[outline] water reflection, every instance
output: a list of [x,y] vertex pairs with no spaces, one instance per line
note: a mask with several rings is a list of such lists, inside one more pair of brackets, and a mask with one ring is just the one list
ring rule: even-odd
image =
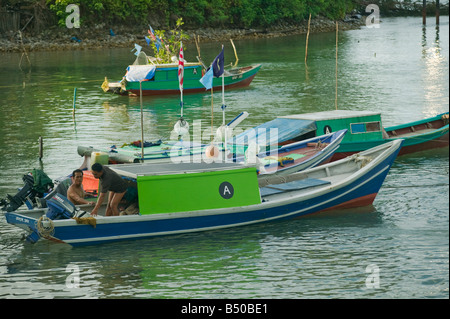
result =
[[[338,212],[290,221],[196,234],[71,249],[43,241],[33,246],[22,243],[20,232],[0,217],[0,297],[80,297],[255,298],[367,298],[448,297],[448,148],[403,157],[396,161],[373,205],[367,212]],[[76,155],[77,145],[107,147],[140,139],[140,98],[104,94],[100,87],[105,75],[120,78],[130,57],[129,49],[110,49],[102,53],[90,51],[34,53],[30,55],[32,66],[31,73],[22,73],[18,68],[20,54],[0,54],[0,198],[22,186],[22,175],[38,166],[38,136],[44,137],[43,168],[50,177],[55,178],[80,166],[83,159]],[[347,31],[339,36],[339,108],[381,111],[385,126],[400,124],[448,111],[448,21],[436,29],[429,26],[424,29],[416,18],[386,18],[378,28]],[[304,36],[235,41],[241,63],[264,63],[250,88],[226,92],[227,120],[246,110],[251,114],[239,127],[249,128],[281,115],[334,109],[335,33],[311,35],[308,50],[308,69],[303,70]],[[145,139],[154,140],[168,136],[180,114],[179,96],[143,98]],[[185,116],[190,122],[201,119],[206,130],[211,122],[211,96],[207,93],[185,95]],[[365,290],[365,267],[373,262],[381,268],[381,289]],[[80,289],[66,289],[66,267],[70,264],[79,266],[81,273]],[[221,124],[221,92],[214,94],[214,126]],[[217,43],[202,44],[202,54],[214,58],[217,53]],[[78,88],[75,122],[71,114],[74,86]]]
[[[422,29],[422,56],[425,66],[425,72],[423,80],[424,82],[424,92],[425,104],[424,113],[425,117],[430,117],[439,114],[442,103],[448,103],[448,96],[445,95],[445,87],[448,86],[448,72],[446,72],[444,68],[448,67],[448,56],[446,57],[441,53],[440,34],[440,28],[437,24],[434,29],[435,33],[434,41],[430,43],[427,42],[427,31],[432,30],[431,28],[429,29],[424,25]],[[447,82],[442,80],[447,76]]]

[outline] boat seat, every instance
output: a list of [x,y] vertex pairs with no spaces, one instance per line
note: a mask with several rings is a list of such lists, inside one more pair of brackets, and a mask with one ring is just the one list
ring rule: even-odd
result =
[[261,196],[266,196],[286,192],[305,189],[317,186],[326,185],[332,182],[310,178],[306,179],[298,180],[290,182],[279,184],[270,185],[260,188]]

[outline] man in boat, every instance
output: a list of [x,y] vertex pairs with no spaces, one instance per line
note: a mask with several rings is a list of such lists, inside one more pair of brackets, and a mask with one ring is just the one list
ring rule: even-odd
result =
[[72,183],[70,187],[68,188],[67,193],[67,197],[74,205],[78,205],[87,204],[95,205],[95,203],[94,202],[90,202],[85,199],[86,194],[83,188],[82,181],[83,183],[83,171],[79,169],[77,169],[73,171],[72,176]]
[[119,210],[118,206],[120,202],[125,194],[127,189],[127,185],[126,181],[121,178],[118,174],[109,168],[104,166],[99,163],[92,164],[92,170],[93,176],[101,181],[101,188],[96,205],[95,206],[90,215],[97,215],[98,211],[104,200],[108,192],[109,192],[108,202],[105,215],[108,216],[119,216]]

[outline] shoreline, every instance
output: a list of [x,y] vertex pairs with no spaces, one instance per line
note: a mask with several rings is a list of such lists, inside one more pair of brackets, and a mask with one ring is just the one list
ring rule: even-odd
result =
[[[109,28],[103,25],[94,28],[86,29],[67,29],[55,28],[46,30],[38,35],[10,31],[10,32],[0,37],[0,53],[13,53],[47,51],[58,51],[115,48],[127,48],[131,47],[136,43],[143,46],[147,45],[144,39],[145,32],[143,28],[129,28],[121,26],[117,26]],[[278,37],[299,34],[307,34],[308,22],[309,21],[305,20],[298,24],[280,24],[269,29],[227,29],[209,28],[183,31],[191,37],[186,43],[194,43],[193,36],[195,35],[199,36],[201,42],[210,42],[233,39],[234,40],[241,39]],[[336,30],[335,21],[330,20],[320,16],[315,17],[317,18],[311,19],[310,30],[311,34],[316,33],[331,32]],[[358,29],[365,25],[365,17],[358,19],[349,19],[338,21],[340,31]]]

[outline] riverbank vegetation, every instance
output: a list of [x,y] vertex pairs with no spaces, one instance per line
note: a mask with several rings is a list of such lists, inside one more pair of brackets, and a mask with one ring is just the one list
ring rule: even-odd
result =
[[[182,17],[186,28],[194,29],[199,28],[269,28],[275,25],[284,24],[295,24],[308,19],[310,13],[313,18],[319,15],[331,20],[343,19],[345,15],[354,12],[365,13],[364,9],[369,3],[379,5],[381,15],[410,15],[421,14],[423,1],[414,0],[261,0],[110,0],[2,0],[0,4],[0,33],[12,28],[30,31],[39,32],[43,29],[55,26],[66,27],[66,19],[70,13],[67,9],[68,5],[73,4],[78,5],[80,12],[80,25],[84,27],[97,27],[101,25],[109,26],[113,25],[140,26],[151,24],[158,28],[167,28],[174,27],[178,19]],[[427,9],[428,13],[434,13],[436,1],[427,1]],[[448,1],[441,5],[441,14],[448,14]],[[13,18],[13,12],[18,14]]]
[[274,24],[285,23],[294,23],[307,19],[310,13],[313,18],[319,14],[332,20],[342,19],[345,15],[358,7],[358,1],[350,0],[200,0],[193,1],[185,0],[4,0],[1,5],[3,11],[28,11],[41,26],[45,25],[50,26],[56,24],[64,28],[66,17],[70,14],[65,10],[69,4],[77,4],[80,10],[81,25],[90,27],[100,24],[112,25],[116,24],[135,25],[145,25],[152,22],[157,27],[173,27],[181,16],[189,28],[209,27],[242,28],[269,27]]
[[[69,48],[123,47],[135,42],[144,43],[144,36],[151,25],[154,30],[172,30],[177,28],[177,23],[182,17],[183,29],[189,35],[200,35],[203,41],[233,38],[279,36],[284,34],[305,33],[311,15],[311,32],[325,32],[335,30],[334,21],[341,21],[340,28],[345,29],[360,27],[363,19],[355,20],[348,17],[370,14],[364,11],[369,3],[379,5],[381,16],[396,15],[422,15],[422,0],[262,0],[0,0],[0,52],[47,49],[56,50]],[[79,24],[68,26],[67,21],[74,21],[74,11],[69,9],[74,3],[79,10]],[[427,13],[435,15],[435,1],[428,1]],[[448,14],[448,1],[440,5],[441,15]]]

